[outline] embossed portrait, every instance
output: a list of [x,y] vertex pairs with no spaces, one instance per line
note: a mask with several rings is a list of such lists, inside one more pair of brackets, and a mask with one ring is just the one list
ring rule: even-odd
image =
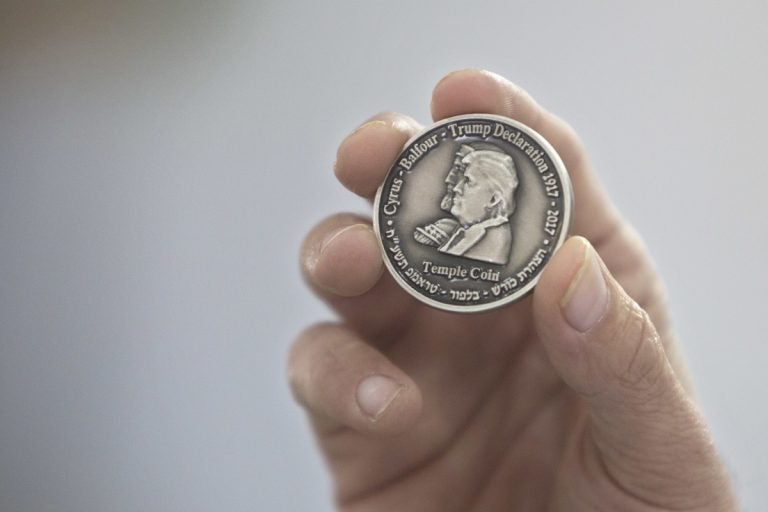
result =
[[435,247],[439,252],[469,259],[502,265],[507,264],[511,252],[512,236],[509,219],[515,208],[515,192],[519,183],[516,167],[512,157],[500,151],[464,144],[459,148],[445,180],[447,191],[439,206],[453,216],[436,220],[415,230],[414,237],[420,243]]

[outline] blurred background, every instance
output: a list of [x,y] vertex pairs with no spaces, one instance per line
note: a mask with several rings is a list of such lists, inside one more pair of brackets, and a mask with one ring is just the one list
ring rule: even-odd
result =
[[296,254],[303,233],[322,217],[338,210],[366,211],[368,206],[335,183],[331,169],[337,143],[363,119],[380,110],[403,111],[427,123],[431,88],[444,73],[460,67],[486,67],[514,80],[577,128],[616,203],[643,234],[669,287],[673,312],[706,417],[746,511],[768,510],[768,398],[765,314],[768,291],[768,166],[765,154],[768,112],[768,3],[756,1],[604,2],[383,2],[333,3],[286,1],[0,1],[0,510],[5,512],[333,510],[329,482],[300,408],[293,405],[284,377],[284,355],[294,335],[307,324],[330,317],[330,312],[302,288]]

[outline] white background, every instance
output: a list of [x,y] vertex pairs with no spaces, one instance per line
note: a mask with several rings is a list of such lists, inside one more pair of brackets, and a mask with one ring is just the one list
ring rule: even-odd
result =
[[330,317],[326,308],[303,290],[295,254],[303,233],[320,218],[339,209],[365,210],[368,206],[335,184],[331,170],[337,143],[357,124],[378,110],[400,110],[426,122],[431,87],[445,72],[462,67],[487,67],[514,80],[577,128],[615,201],[645,237],[671,292],[671,306],[707,419],[746,510],[768,509],[768,405],[766,323],[768,235],[767,173],[768,9],[764,2],[393,2],[379,3],[146,1],[122,2],[75,1],[0,2],[0,509],[5,512],[160,511],[331,511],[329,481],[300,410],[293,405],[284,378],[284,355],[293,336],[306,324]]

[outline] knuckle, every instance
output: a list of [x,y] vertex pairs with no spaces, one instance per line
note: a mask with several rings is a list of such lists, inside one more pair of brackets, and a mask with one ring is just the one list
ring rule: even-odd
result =
[[621,356],[616,363],[614,370],[616,378],[624,388],[645,395],[650,391],[656,388],[663,374],[664,366],[661,360],[659,348],[659,338],[647,312],[631,299],[625,297],[622,301],[620,316],[621,320],[617,324],[614,339],[619,342],[622,346],[618,352]]
[[305,350],[307,341],[303,334],[298,336],[291,346],[288,353],[286,369],[286,378],[290,389],[295,400],[300,403],[304,402],[303,394],[305,373],[302,362],[302,356]]
[[565,141],[574,146],[578,147],[582,147],[582,142],[580,137],[578,133],[574,127],[567,121],[559,117],[562,132],[562,136]]
[[293,365],[290,359],[286,369],[286,377],[288,385],[294,400],[300,404],[305,405],[304,391],[305,387],[302,381],[303,373],[298,365],[294,364]]
[[312,383],[317,377],[318,366],[314,361],[314,354],[321,344],[321,340],[326,337],[338,327],[332,323],[317,323],[303,330],[292,343],[288,351],[286,369],[286,378],[290,389],[296,401],[303,405],[308,405],[307,390],[312,387]]
[[570,172],[571,171],[576,172],[586,164],[586,152],[582,140],[573,126],[566,121],[552,113],[547,111],[547,117],[551,120],[553,127],[553,133],[550,140],[557,150]]

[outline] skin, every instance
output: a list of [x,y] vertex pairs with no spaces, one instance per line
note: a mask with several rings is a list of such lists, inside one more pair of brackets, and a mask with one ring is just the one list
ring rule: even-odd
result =
[[[575,191],[573,235],[550,260],[532,296],[503,309],[476,315],[449,314],[422,305],[399,288],[385,271],[369,219],[342,213],[320,222],[308,235],[301,250],[302,270],[309,286],[338,313],[339,321],[309,327],[297,338],[288,357],[288,377],[295,396],[307,410],[332,476],[339,510],[360,512],[419,511],[684,511],[735,511],[735,500],[705,424],[691,396],[667,313],[662,285],[641,241],[607,198],[577,136],[567,124],[538,105],[525,91],[495,74],[478,70],[461,70],[442,78],[432,94],[432,113],[435,120],[468,112],[504,115],[529,125],[550,141],[566,163]],[[342,186],[370,199],[406,140],[421,128],[415,121],[398,113],[379,114],[348,136],[339,147],[335,172]],[[374,414],[366,414],[357,387],[369,376],[385,376],[397,385],[395,397]],[[572,308],[591,274],[604,283],[604,306]]]

